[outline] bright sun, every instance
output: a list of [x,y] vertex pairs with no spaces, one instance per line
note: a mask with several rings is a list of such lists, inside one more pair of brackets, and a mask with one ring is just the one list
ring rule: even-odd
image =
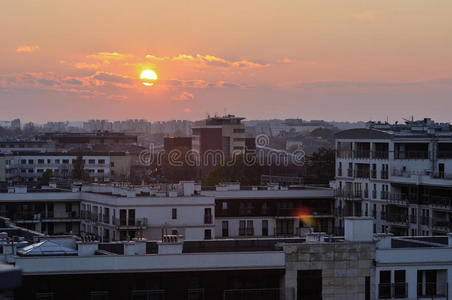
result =
[[155,81],[159,78],[158,77],[156,73],[152,70],[148,70],[141,71],[140,78],[145,86],[153,86]]

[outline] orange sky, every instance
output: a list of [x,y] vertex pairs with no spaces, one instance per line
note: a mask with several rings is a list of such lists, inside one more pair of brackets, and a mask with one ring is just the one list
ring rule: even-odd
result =
[[[31,121],[144,118],[152,121],[170,119],[199,119],[210,113],[235,113],[251,119],[300,117],[308,119],[361,120],[429,116],[442,121],[450,121],[452,86],[452,1],[448,0],[390,0],[369,1],[359,0],[320,0],[182,1],[56,1],[15,0],[0,2],[0,119],[7,120],[17,117]],[[141,69],[155,69],[160,79],[153,87],[146,87],[138,80]]]

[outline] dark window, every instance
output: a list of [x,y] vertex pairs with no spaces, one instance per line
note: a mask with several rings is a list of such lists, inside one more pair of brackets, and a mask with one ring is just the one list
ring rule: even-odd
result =
[[228,221],[222,221],[222,236],[224,237],[228,237],[229,235]]
[[207,229],[205,230],[204,231],[204,239],[206,240],[210,240],[211,238],[211,229]]
[[298,292],[297,299],[300,300],[308,299],[311,300],[322,300],[322,270],[302,270],[298,272],[298,279],[297,288]]
[[212,215],[211,208],[205,208],[204,211],[204,224],[212,224]]
[[379,291],[379,298],[382,299],[387,298],[391,298],[391,271],[380,271]]
[[177,219],[177,208],[172,208],[172,219]]
[[268,220],[262,220],[262,236],[268,236]]
[[365,300],[370,300],[370,278],[371,277],[367,276],[365,278]]
[[125,226],[126,224],[127,213],[125,209],[121,209],[120,212],[120,224],[121,226]]
[[244,220],[240,220],[239,223],[239,235],[242,236],[246,234],[245,229],[246,231],[246,221]]
[[66,202],[65,207],[66,212],[71,212],[72,210],[72,203],[67,203]]
[[66,233],[68,233],[72,231],[72,223],[68,222],[70,223],[66,223]]
[[135,209],[129,209],[128,212],[128,223],[130,226],[134,226],[135,224]]
[[394,287],[393,291],[394,295],[393,294],[394,298],[406,298],[407,296],[407,287],[405,281],[405,270],[396,270],[394,273]]

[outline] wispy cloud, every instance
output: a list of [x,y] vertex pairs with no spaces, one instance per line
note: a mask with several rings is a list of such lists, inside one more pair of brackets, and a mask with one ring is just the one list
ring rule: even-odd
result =
[[103,62],[104,64],[108,64],[112,61],[116,61],[128,59],[133,57],[133,55],[129,54],[124,54],[116,52],[100,52],[93,54],[85,56],[89,59],[97,60]]
[[229,60],[215,56],[211,55],[203,55],[199,54],[195,55],[180,54],[176,56],[168,57],[169,56],[160,57],[148,54],[150,55],[146,55],[146,58],[151,61],[158,62],[167,61],[180,62],[195,63],[200,65],[221,67],[226,68],[237,68],[242,69],[261,68],[270,66],[270,64],[256,62],[245,60],[239,60],[235,61]]
[[179,94],[176,98],[176,100],[187,101],[192,100],[194,99],[194,95],[192,93],[185,91],[183,91],[183,92]]
[[36,45],[23,45],[25,46],[21,46],[17,48],[16,47],[16,52],[19,53],[29,53],[34,52],[40,49],[40,46]]

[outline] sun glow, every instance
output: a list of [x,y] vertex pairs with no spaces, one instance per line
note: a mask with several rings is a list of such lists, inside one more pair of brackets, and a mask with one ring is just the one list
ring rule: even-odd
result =
[[155,82],[158,78],[157,74],[152,70],[147,69],[147,70],[142,71],[140,75],[140,78],[145,86],[153,86]]

